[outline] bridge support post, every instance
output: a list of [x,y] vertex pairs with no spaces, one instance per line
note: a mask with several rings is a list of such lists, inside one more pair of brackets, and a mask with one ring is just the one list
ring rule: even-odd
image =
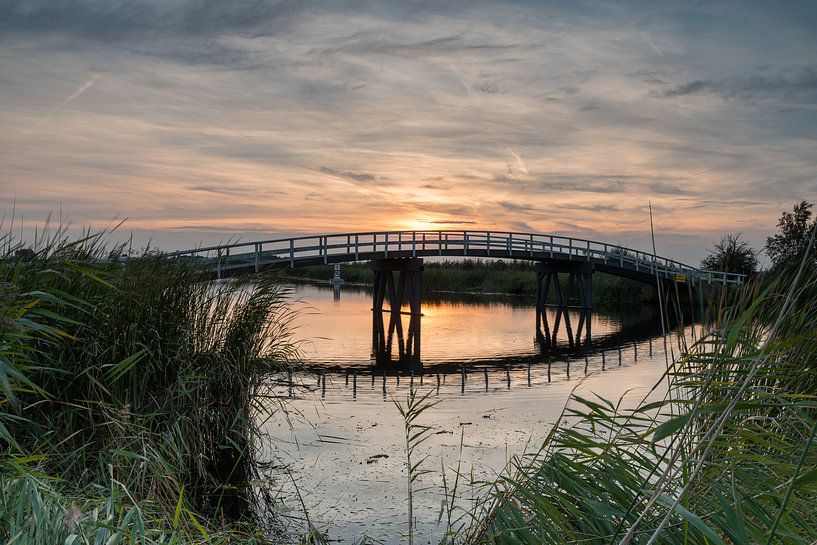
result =
[[[403,364],[416,365],[420,363],[421,303],[421,294],[423,263],[421,258],[385,258],[372,260],[371,267],[374,273],[373,298],[372,352],[378,364],[392,362],[393,341],[396,333],[398,347],[398,361]],[[407,314],[410,318],[405,336],[402,317]],[[401,311],[406,300],[409,308],[408,312]],[[388,300],[388,309],[384,310],[384,304]],[[388,314],[388,327],[385,323]]]
[[[568,342],[571,348],[577,345],[589,344],[591,336],[592,286],[594,267],[592,262],[561,262],[548,260],[539,262],[535,265],[536,278],[536,339],[543,348],[556,346],[559,330],[563,320]],[[579,321],[574,335],[568,309],[579,310]],[[548,307],[556,309],[552,328],[547,314]],[[566,283],[561,279],[567,274]],[[575,299],[578,304],[570,304]]]

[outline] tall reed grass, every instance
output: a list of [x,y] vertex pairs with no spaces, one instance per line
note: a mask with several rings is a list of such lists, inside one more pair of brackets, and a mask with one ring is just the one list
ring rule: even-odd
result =
[[466,539],[471,543],[680,544],[817,544],[817,309],[817,275],[808,265],[780,276],[764,287],[758,282],[749,285],[720,308],[714,328],[668,367],[666,393],[659,402],[645,400],[633,407],[619,401],[574,396],[539,453],[515,459],[513,470],[494,484]]
[[272,276],[260,278],[254,283],[214,282],[189,266],[146,253],[121,260],[122,248],[105,246],[105,234],[90,234],[72,241],[60,229],[26,249],[10,234],[0,237],[0,418],[0,543],[169,543],[275,539],[275,513],[258,511],[257,506],[270,506],[254,456],[260,440],[259,423],[272,409],[262,401],[266,374],[289,364],[295,351],[288,329],[290,319],[285,292]]

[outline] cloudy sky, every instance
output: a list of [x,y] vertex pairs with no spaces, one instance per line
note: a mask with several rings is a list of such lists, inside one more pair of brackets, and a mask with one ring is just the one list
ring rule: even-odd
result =
[[127,217],[123,230],[167,248],[231,239],[247,240],[285,234],[380,229],[505,229],[577,235],[646,249],[649,237],[648,202],[652,200],[660,253],[695,262],[724,232],[740,232],[758,246],[774,230],[779,213],[798,199],[817,199],[817,1],[725,1],[417,2],[280,2],[256,0],[0,0],[0,212],[24,217],[25,229],[59,211],[75,226],[101,226]]

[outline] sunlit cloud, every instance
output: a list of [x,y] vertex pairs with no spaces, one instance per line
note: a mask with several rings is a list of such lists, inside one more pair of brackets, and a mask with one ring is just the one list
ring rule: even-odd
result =
[[564,233],[645,247],[649,239],[648,201],[652,201],[660,245],[675,256],[695,261],[725,231],[740,231],[757,245],[774,229],[779,213],[800,198],[817,199],[813,129],[817,120],[817,7],[808,1],[777,4],[654,2],[646,12],[642,2],[518,3],[447,3],[443,6],[384,1],[375,5],[268,2],[140,2],[77,0],[29,3],[21,0],[0,4],[0,170],[5,209],[14,202],[30,222],[62,207],[78,226],[128,217],[126,228],[165,247],[278,234],[385,229],[503,229]]

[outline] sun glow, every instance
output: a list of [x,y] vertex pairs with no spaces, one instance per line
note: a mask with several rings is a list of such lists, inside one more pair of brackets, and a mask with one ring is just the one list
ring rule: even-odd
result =
[[409,231],[423,231],[434,230],[435,225],[426,219],[409,219],[399,223],[399,229]]

